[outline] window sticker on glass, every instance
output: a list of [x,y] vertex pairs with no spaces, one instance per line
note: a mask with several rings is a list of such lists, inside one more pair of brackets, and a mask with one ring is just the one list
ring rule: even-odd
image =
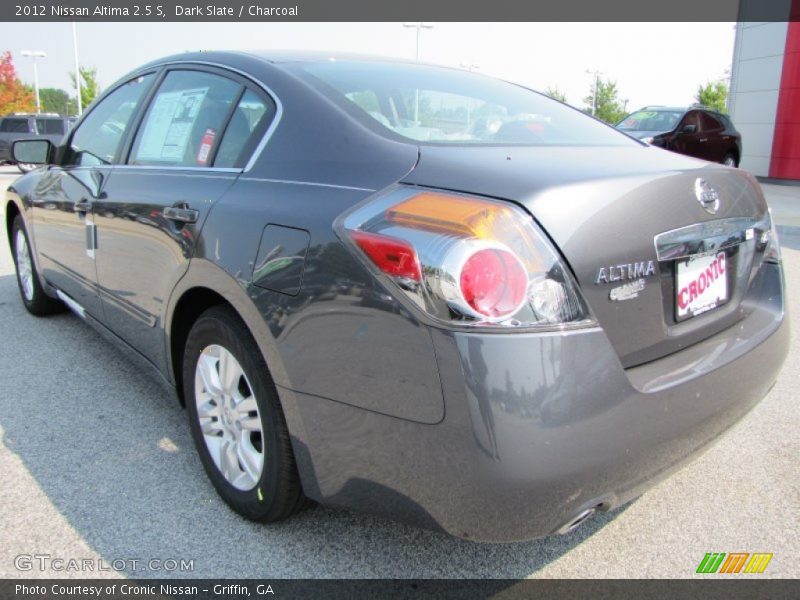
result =
[[201,166],[207,166],[209,156],[217,132],[212,128],[207,128],[204,133],[196,159],[197,164]]
[[137,151],[136,160],[145,161],[158,161],[181,162],[185,156],[190,135],[209,87],[204,87],[173,92],[161,93],[155,100],[150,110],[150,114]]

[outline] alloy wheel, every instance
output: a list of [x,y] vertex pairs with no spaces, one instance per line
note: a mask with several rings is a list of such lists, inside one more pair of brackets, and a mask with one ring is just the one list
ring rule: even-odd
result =
[[206,347],[201,353],[195,369],[195,399],[199,423],[207,449],[216,467],[226,480],[237,489],[246,491],[254,488],[261,478],[264,464],[264,435],[261,418],[253,389],[239,362],[230,351],[219,345],[214,344]]
[[34,289],[33,270],[31,258],[26,238],[22,230],[17,230],[15,241],[15,249],[17,268],[21,286],[24,297],[28,302],[32,301],[34,293]]

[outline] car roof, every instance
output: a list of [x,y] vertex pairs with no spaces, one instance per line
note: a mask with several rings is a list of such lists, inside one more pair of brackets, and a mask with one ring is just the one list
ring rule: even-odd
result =
[[364,62],[418,64],[417,61],[395,57],[370,55],[357,53],[314,51],[280,50],[258,50],[237,53],[246,54],[274,63],[299,62],[357,61]]
[[644,106],[633,112],[649,111],[658,112],[686,112],[693,110],[703,111],[719,115],[726,116],[725,114],[711,107],[695,104],[697,105],[683,106],[672,106],[652,105]]
[[280,68],[281,64],[300,63],[320,63],[337,61],[364,62],[380,64],[396,64],[417,65],[456,70],[461,70],[455,67],[397,57],[371,55],[355,53],[339,52],[265,49],[259,50],[238,51],[234,50],[189,52],[162,57],[144,65],[140,69],[178,62],[202,62],[207,59],[216,62],[236,62],[244,58],[256,59]]

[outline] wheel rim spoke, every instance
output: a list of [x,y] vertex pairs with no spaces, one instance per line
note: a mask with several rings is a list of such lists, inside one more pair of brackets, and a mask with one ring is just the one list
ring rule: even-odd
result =
[[217,364],[218,358],[211,354],[207,354],[204,352],[199,359],[197,367],[197,371],[201,378],[204,391],[214,398],[220,398],[222,395],[222,387],[217,369]]
[[195,403],[199,425],[209,454],[220,473],[234,487],[241,490],[250,490],[259,482],[264,466],[264,454],[263,429],[258,404],[244,370],[234,355],[222,346],[210,345],[202,351],[197,363],[195,373]]
[[237,447],[237,453],[239,461],[244,468],[244,471],[253,486],[260,478],[263,465],[263,454],[258,452],[253,446],[248,435],[243,432]]
[[229,352],[225,351],[221,353],[219,360],[219,378],[223,391],[230,395],[234,394],[237,390],[243,372],[238,362]]

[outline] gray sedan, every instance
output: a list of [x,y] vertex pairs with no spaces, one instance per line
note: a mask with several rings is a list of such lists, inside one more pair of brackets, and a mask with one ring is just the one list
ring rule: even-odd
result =
[[676,155],[637,141],[579,112],[519,86],[464,71],[360,57],[206,52],[170,57],[145,65],[109,88],[58,147],[45,140],[16,141],[12,150],[16,161],[42,165],[9,187],[5,214],[23,303],[34,316],[69,308],[124,351],[184,404],[202,465],[222,498],[240,515],[263,522],[285,519],[311,501],[364,510],[475,540],[509,541],[571,531],[598,511],[607,511],[639,495],[702,451],[748,412],[773,385],[789,347],[780,251],[769,211],[756,179],[743,171]]

